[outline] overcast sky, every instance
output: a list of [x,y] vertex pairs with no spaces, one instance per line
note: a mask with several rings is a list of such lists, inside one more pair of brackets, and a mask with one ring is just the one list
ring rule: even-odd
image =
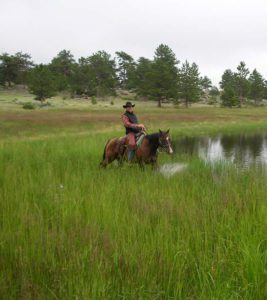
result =
[[235,69],[240,61],[244,59],[251,71],[254,67],[267,78],[267,0],[261,0],[129,0],[0,0],[0,52],[7,52],[11,54],[20,51],[29,53],[36,63],[47,63],[62,49],[70,49],[76,59],[82,56],[87,56],[99,50],[105,50],[113,55],[118,51],[124,51],[130,54],[136,59],[141,56],[152,58],[156,47],[161,43],[169,45],[175,53],[178,59],[182,62],[186,59],[199,65],[201,73],[211,78],[216,85],[219,81],[223,72],[227,68]]

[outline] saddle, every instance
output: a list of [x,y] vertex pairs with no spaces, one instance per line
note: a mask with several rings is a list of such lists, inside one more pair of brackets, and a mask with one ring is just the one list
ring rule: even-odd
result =
[[[127,147],[127,136],[123,136],[123,137],[118,138],[118,141],[116,151],[119,155],[119,156],[123,156],[124,153]],[[142,132],[135,134],[136,144],[137,148],[141,146],[144,136],[145,138],[146,133]]]
[[144,132],[140,132],[138,133],[137,133],[135,137],[136,137],[136,142],[137,148],[141,146],[144,136],[145,138],[146,133]]

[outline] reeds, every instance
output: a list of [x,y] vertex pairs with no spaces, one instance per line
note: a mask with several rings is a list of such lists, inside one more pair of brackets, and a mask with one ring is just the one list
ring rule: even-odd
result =
[[[239,171],[233,167],[220,164],[214,166],[206,164],[196,158],[188,161],[188,169],[169,178],[148,168],[143,173],[137,166],[133,168],[112,166],[105,171],[99,168],[104,143],[109,134],[102,134],[37,141],[14,142],[3,145],[0,151],[0,294],[2,299],[265,299],[267,295],[267,241],[266,175],[264,170],[255,168]],[[160,162],[170,162],[169,158],[161,155]],[[179,162],[180,158],[175,156],[174,161]]]

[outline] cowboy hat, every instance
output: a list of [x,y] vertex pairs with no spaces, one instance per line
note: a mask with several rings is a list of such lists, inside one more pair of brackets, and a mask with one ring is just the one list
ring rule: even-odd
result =
[[123,108],[132,107],[134,107],[136,105],[131,103],[132,102],[126,102],[124,106],[123,104]]

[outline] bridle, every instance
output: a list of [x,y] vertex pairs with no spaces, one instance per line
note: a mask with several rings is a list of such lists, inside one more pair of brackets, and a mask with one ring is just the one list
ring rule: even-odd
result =
[[159,135],[159,141],[158,139],[159,144],[159,148],[160,148],[165,152],[167,152],[171,146],[168,140],[168,136],[166,139],[163,144],[161,137]]

